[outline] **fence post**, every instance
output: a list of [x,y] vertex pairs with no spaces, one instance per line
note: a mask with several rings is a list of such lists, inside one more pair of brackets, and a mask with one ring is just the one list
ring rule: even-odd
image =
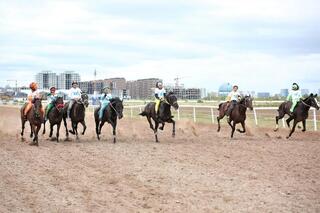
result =
[[283,128],[287,127],[285,125],[285,120],[286,119],[282,118],[282,119]]
[[[140,106],[139,108],[139,112],[141,113],[142,112],[142,108]],[[141,118],[143,117],[139,116],[141,120]]]
[[211,113],[212,123],[214,123],[214,115],[213,108],[211,108]]
[[193,117],[195,123],[196,121],[196,111],[194,106],[193,108]]
[[257,114],[256,115],[256,110],[255,107],[253,111],[254,113],[255,124],[258,125]]
[[317,131],[317,121],[316,114],[316,110],[317,109],[313,108],[313,115],[314,119],[313,117],[314,123],[314,131]]
[[179,121],[180,119],[180,109],[178,108],[177,113],[177,117]]
[[131,115],[131,118],[133,118],[133,108],[132,106],[130,111]]

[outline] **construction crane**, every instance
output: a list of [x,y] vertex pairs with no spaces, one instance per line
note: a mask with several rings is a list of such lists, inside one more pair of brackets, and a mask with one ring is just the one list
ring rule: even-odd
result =
[[175,83],[175,88],[181,87],[180,86],[180,81],[181,79],[189,77],[190,76],[184,76],[182,77],[177,75],[174,79]]

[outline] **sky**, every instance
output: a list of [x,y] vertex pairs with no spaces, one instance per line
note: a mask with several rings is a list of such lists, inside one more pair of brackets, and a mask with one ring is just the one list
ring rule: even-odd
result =
[[158,0],[131,0],[79,1],[0,0],[0,86],[15,84],[6,80],[17,80],[19,85],[26,85],[35,79],[35,74],[43,70],[50,70],[59,73],[69,69],[80,73],[82,80],[92,80],[95,68],[97,72],[97,78],[124,77],[128,80],[154,77],[164,79],[165,84],[173,83],[176,76],[181,77],[181,82],[188,87],[201,87],[215,92],[224,81],[240,85],[240,90],[269,91],[276,94],[282,88],[289,88],[294,81],[313,92],[320,90],[320,1],[316,0],[222,0]]

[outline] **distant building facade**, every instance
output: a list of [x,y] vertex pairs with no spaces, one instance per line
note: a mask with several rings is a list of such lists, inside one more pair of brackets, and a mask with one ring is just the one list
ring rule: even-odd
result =
[[280,92],[280,97],[287,97],[289,93],[289,90],[287,89],[281,89]]
[[57,82],[57,75],[51,71],[43,71],[41,72],[36,74],[36,82],[38,83],[39,89],[44,89],[46,90],[53,86],[57,88],[58,87]]
[[58,85],[58,89],[65,90],[67,90],[71,88],[72,86],[72,82],[75,81],[80,82],[80,75],[77,73],[73,71],[66,71],[62,73],[57,77],[58,82],[57,85]]
[[162,80],[158,78],[150,78],[146,79],[141,79],[132,81],[128,81],[126,85],[127,91],[128,96],[129,96],[133,99],[150,99],[154,97],[154,90],[157,82],[162,82]]

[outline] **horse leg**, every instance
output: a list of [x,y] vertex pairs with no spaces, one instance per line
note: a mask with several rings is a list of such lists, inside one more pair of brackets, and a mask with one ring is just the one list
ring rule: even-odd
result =
[[165,122],[161,122],[161,125],[163,126],[159,127],[160,130],[164,130]]
[[[105,121],[101,121],[99,126],[98,129],[98,137],[101,133],[101,130],[105,123]],[[100,136],[98,139],[100,140]]]
[[30,125],[31,133],[30,134],[30,138],[33,138],[34,132],[32,129],[33,129],[32,126],[32,125],[29,121]]
[[305,118],[302,122],[303,126],[302,132],[305,132],[306,130],[306,121]]
[[158,134],[157,136],[158,132],[158,130],[157,132],[159,125],[158,121],[155,121],[155,125],[154,132],[156,142],[159,142],[158,138]]
[[46,131],[45,124],[46,126],[46,121],[45,119],[43,123],[44,127],[42,134],[44,135]]
[[245,123],[244,121],[242,122],[241,123],[243,130],[242,131],[239,129],[236,130],[241,133],[245,133],[246,132]]
[[82,124],[83,128],[82,136],[83,135],[84,135],[87,127],[85,121],[84,120],[80,122]]
[[279,127],[279,126],[278,122],[280,118],[281,120],[283,118],[285,114],[284,113],[280,113],[280,111],[278,116],[276,116],[276,129],[275,127],[274,131],[278,131]]
[[288,127],[290,128],[290,123],[293,119],[293,117],[291,115],[286,121]]
[[75,123],[71,121],[72,130],[68,130],[70,131],[68,132],[72,134],[75,135],[75,128],[76,124]]
[[50,132],[49,136],[51,139],[53,132],[53,126],[50,122]]
[[63,120],[66,132],[66,140],[67,140],[69,136],[69,132],[67,126],[66,117],[63,117]]
[[61,122],[57,124],[57,128],[56,137],[56,141],[59,142],[59,134],[61,123]]
[[220,120],[224,118],[225,115],[223,114],[221,115],[220,113],[219,116],[217,116],[218,127],[217,132],[220,132],[221,127],[220,122]]
[[25,119],[21,119],[22,124],[21,135],[22,139],[23,138],[25,126],[25,121],[26,123]]
[[295,120],[294,119],[294,123],[289,135],[286,137],[288,140],[289,136],[290,138],[291,136],[295,130],[295,128],[298,122]]
[[116,143],[116,129],[117,121],[116,121],[112,123],[113,131],[113,142]]
[[236,125],[234,121],[233,122],[232,126],[230,121],[230,124],[232,129],[231,133],[231,137],[232,139],[235,131],[235,127]]
[[150,116],[147,116],[147,119],[149,123],[151,129],[154,131],[154,128],[152,123],[151,118]]
[[99,128],[99,124],[100,122],[97,118],[95,121],[96,127],[96,131],[97,139],[100,140],[100,138],[99,133],[100,135]]
[[[36,137],[34,137],[32,141],[32,142],[29,143],[29,145],[36,145],[35,140],[36,142]],[[35,126],[33,125],[31,125],[31,131],[34,132],[35,130]],[[35,134],[34,134],[35,136],[37,135]]]
[[79,123],[74,123],[73,126],[76,137],[76,140],[79,140],[78,131],[77,132],[78,124]]
[[34,135],[35,133],[35,145],[38,146],[38,134],[41,128],[41,125],[43,124],[41,124],[37,126],[36,127]]

